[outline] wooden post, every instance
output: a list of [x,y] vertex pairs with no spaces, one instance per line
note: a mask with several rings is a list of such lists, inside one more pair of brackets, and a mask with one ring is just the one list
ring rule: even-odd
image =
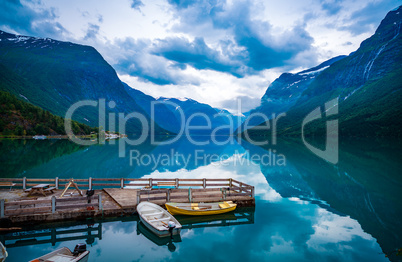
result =
[[88,180],[89,185],[88,186],[89,190],[92,190],[92,179],[93,178],[89,177],[89,182]]
[[125,188],[124,187],[124,178],[121,178],[121,189]]
[[23,177],[23,190],[26,190],[26,177]]
[[166,196],[167,202],[170,202],[170,189],[168,189],[166,193]]
[[190,186],[188,193],[188,197],[190,204],[192,201],[192,191]]
[[206,179],[204,177],[203,182],[203,187],[205,190],[206,186]]
[[242,187],[243,183],[240,182],[239,185],[239,190],[240,192],[238,193],[242,193],[243,189],[242,191]]
[[51,200],[52,202],[52,213],[54,214],[56,210],[56,197],[54,196],[53,195]]
[[150,178],[149,181],[149,187],[153,188],[152,187],[152,178]]
[[5,217],[5,201],[6,200],[2,199],[1,198],[0,207],[1,212],[0,210],[0,216],[1,218]]
[[100,194],[102,193],[98,194],[98,210],[103,210],[102,199],[102,194]]
[[251,190],[251,197],[254,198],[255,196],[255,187],[253,186]]
[[51,242],[52,246],[55,246],[56,242],[57,239],[55,238],[57,237],[56,230],[57,229],[53,228],[51,230]]
[[140,192],[142,191],[137,191],[137,206],[140,202]]
[[98,236],[99,240],[102,240],[102,223],[99,223],[98,226]]
[[230,178],[229,181],[229,187],[232,187],[232,178]]
[[176,190],[179,186],[179,179],[177,178],[175,179],[176,185]]
[[55,179],[55,185],[56,189],[59,189],[59,179],[57,176]]

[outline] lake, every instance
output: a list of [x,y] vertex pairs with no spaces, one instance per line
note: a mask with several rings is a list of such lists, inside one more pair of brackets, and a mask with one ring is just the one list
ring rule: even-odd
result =
[[[181,138],[173,144],[158,146],[147,141],[137,146],[126,146],[122,152],[117,141],[89,146],[79,146],[67,140],[0,140],[1,177],[73,178],[104,178],[109,177],[122,178],[232,178],[256,186],[256,209],[237,209],[235,213],[200,220],[183,217],[179,219],[184,226],[180,238],[166,241],[154,238],[135,217],[42,226],[34,230],[1,236],[0,240],[6,244],[9,255],[8,262],[30,260],[63,246],[73,249],[77,243],[86,243],[90,252],[89,261],[300,261],[399,261],[394,251],[402,246],[402,185],[401,142],[392,140],[352,139],[340,140],[339,163],[332,164],[316,156],[300,142],[291,140],[279,140],[277,144],[260,147],[242,140],[228,144],[210,143],[206,145],[195,145],[186,138]],[[208,141],[209,137],[198,137],[198,141]],[[227,137],[219,137],[219,141],[225,141]]]

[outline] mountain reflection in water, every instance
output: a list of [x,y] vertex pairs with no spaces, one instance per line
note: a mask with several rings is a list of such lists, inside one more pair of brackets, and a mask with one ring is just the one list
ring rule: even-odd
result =
[[[285,141],[279,140],[276,146],[259,147],[242,140],[238,143],[223,145],[210,144],[203,146],[194,146],[184,138],[171,145],[155,146],[148,141],[142,145],[126,147],[126,158],[118,158],[118,146],[109,144],[81,147],[64,140],[46,140],[40,141],[0,140],[1,165],[0,170],[3,177],[54,177],[54,173],[61,178],[113,177],[142,178],[154,177],[173,178],[233,178],[256,186],[256,207],[253,223],[238,226],[190,228],[182,230],[181,242],[175,243],[175,252],[171,253],[166,246],[157,246],[152,242],[141,241],[142,234],[136,236],[137,226],[126,222],[114,222],[103,226],[102,240],[96,239],[91,250],[90,261],[107,261],[116,252],[128,253],[122,248],[135,249],[138,254],[127,256],[127,262],[134,259],[155,260],[184,260],[190,257],[197,261],[206,256],[212,260],[233,260],[308,261],[312,259],[342,261],[399,261],[392,251],[402,247],[401,203],[402,189],[400,141],[344,140],[340,142],[339,164],[333,165],[317,157],[300,142],[289,140]],[[138,165],[135,161],[130,165],[130,150],[136,150],[140,156],[145,155],[155,159],[162,155],[173,156],[168,163],[153,162],[149,165]],[[260,161],[270,153],[272,157],[285,156],[285,164]],[[231,250],[230,254],[219,254],[211,252],[217,248]],[[8,249],[11,255],[24,247]],[[203,157],[197,159],[197,150]],[[391,255],[387,259],[382,252]]]

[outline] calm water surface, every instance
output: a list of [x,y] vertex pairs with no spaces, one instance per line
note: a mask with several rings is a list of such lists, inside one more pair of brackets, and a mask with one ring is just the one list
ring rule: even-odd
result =
[[6,246],[9,253],[8,261],[27,261],[64,246],[73,249],[77,243],[86,243],[90,252],[89,261],[298,261],[400,261],[393,250],[402,247],[402,205],[402,172],[400,143],[395,141],[351,140],[340,141],[339,164],[333,165],[317,157],[300,143],[280,140],[276,146],[258,147],[244,141],[232,144],[195,146],[184,138],[171,145],[155,146],[148,142],[138,146],[127,146],[124,150],[126,157],[119,157],[117,144],[96,145],[88,147],[78,146],[66,140],[46,140],[42,141],[22,140],[0,140],[0,172],[2,177],[52,177],[71,178],[105,177],[146,178],[233,178],[256,186],[256,209],[239,209],[233,214],[208,218],[210,221],[185,218],[178,218],[184,226],[180,237],[172,240],[156,238],[145,229],[136,216],[106,221],[88,221],[83,223],[51,225],[16,234],[1,235],[0,239]]

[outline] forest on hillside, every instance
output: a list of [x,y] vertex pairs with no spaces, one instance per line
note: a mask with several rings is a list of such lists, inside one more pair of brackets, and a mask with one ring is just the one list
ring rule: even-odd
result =
[[[35,106],[30,103],[21,100],[8,92],[0,91],[0,135],[7,136],[23,136],[46,135],[66,135],[64,124],[64,118],[53,114],[39,107]],[[98,133],[98,128],[89,126],[72,120],[72,128],[75,135],[89,135],[91,132]]]

